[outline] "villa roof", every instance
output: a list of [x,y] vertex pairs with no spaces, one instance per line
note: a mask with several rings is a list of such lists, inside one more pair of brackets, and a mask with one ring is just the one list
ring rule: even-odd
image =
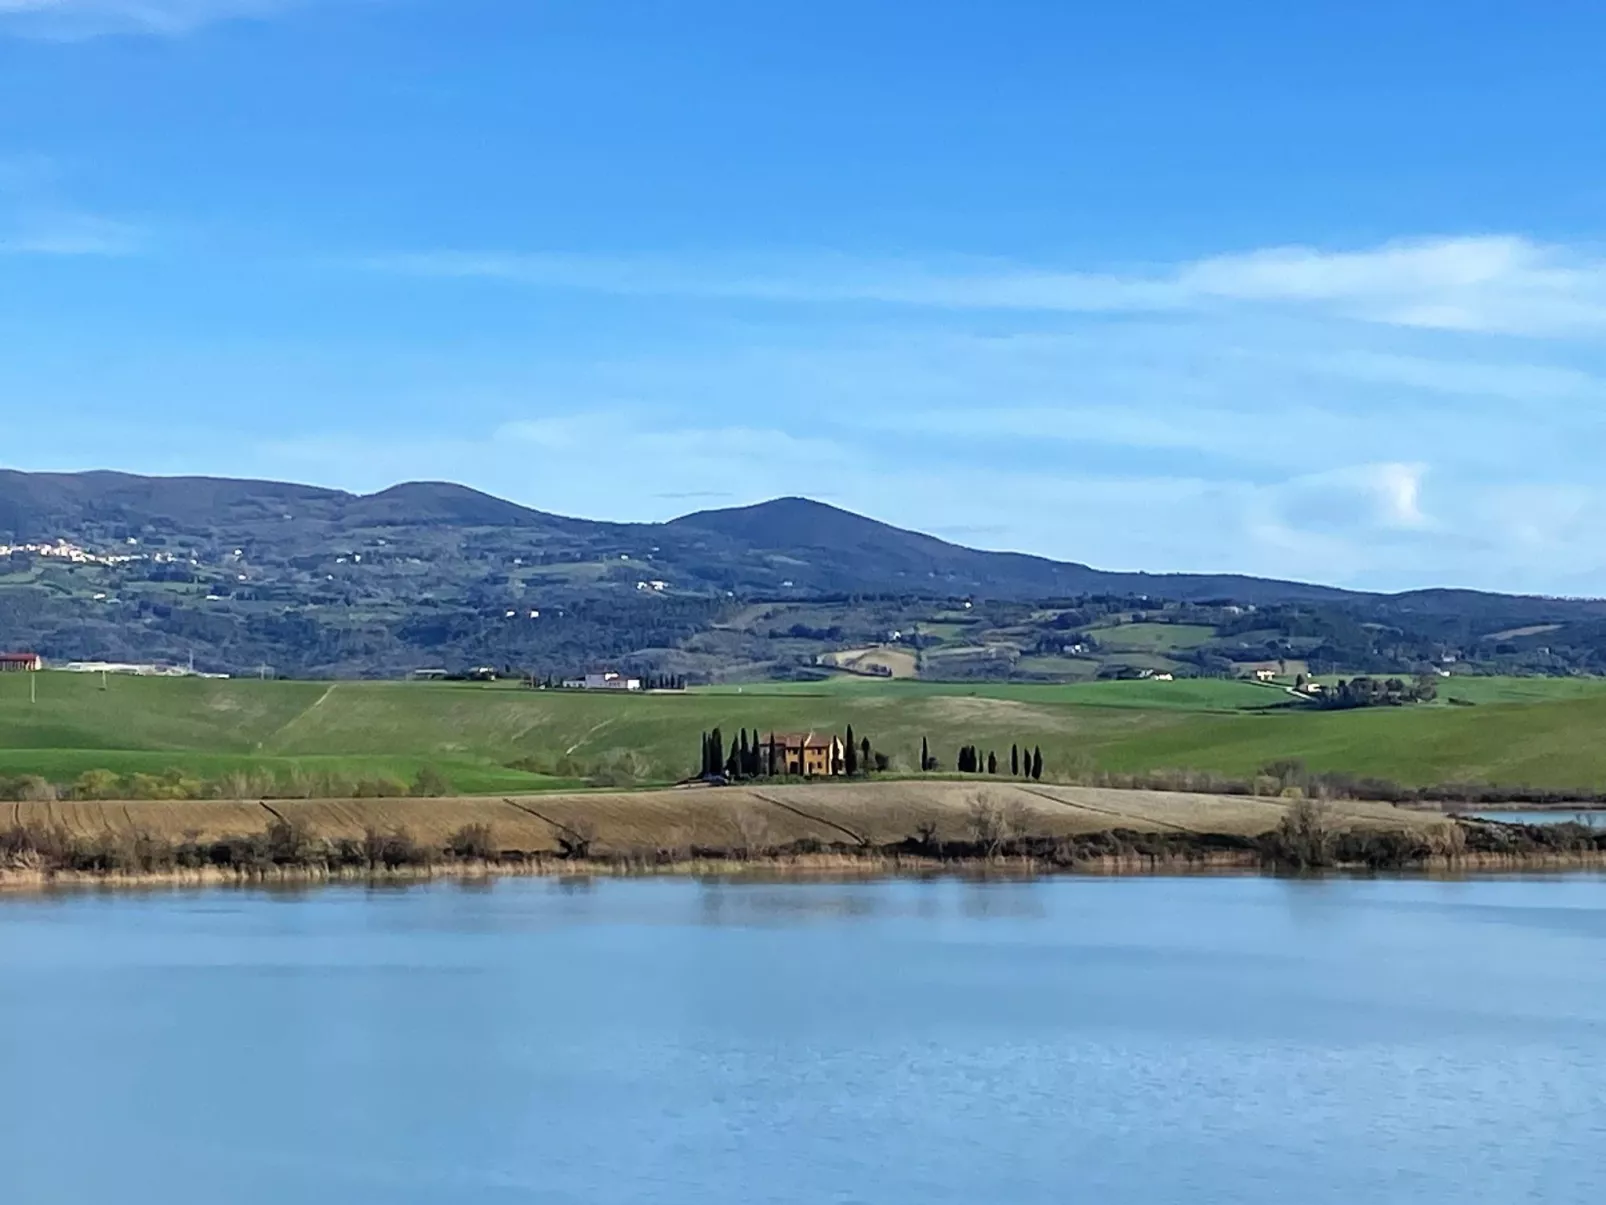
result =
[[773,743],[778,747],[787,748],[832,749],[836,739],[834,734],[802,733],[783,733],[775,732],[766,736],[763,741],[764,746]]

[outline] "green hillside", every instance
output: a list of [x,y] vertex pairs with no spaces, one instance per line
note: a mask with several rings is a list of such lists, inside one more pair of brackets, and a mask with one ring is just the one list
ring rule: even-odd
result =
[[1042,746],[1049,778],[1100,771],[1192,769],[1247,777],[1272,760],[1301,758],[1314,770],[1348,771],[1413,784],[1472,781],[1531,786],[1606,788],[1606,680],[1457,679],[1444,693],[1485,702],[1343,712],[1295,711],[1278,688],[1226,681],[950,685],[858,679],[633,696],[528,691],[500,684],[278,682],[111,678],[46,673],[32,678],[38,701],[29,702],[29,675],[0,676],[0,775],[37,774],[62,783],[89,769],[156,774],[173,767],[210,780],[236,771],[411,778],[425,765],[441,768],[459,792],[508,792],[572,786],[587,779],[616,783],[673,781],[694,768],[700,731],[711,728],[841,729],[850,723],[907,772],[916,768],[922,736],[947,766],[963,742],[1006,753],[1011,743]]

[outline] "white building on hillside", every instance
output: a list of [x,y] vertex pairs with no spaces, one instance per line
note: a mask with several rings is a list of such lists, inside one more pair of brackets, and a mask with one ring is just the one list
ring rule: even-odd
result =
[[627,677],[614,671],[589,672],[582,678],[571,679],[563,681],[563,687],[567,689],[602,690],[637,691],[642,689],[642,680],[635,677]]

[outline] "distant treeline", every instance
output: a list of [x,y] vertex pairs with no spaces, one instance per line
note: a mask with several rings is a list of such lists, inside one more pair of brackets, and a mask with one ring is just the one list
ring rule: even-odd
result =
[[1437,697],[1437,675],[1424,673],[1410,683],[1396,676],[1385,679],[1363,676],[1341,681],[1311,696],[1311,702],[1320,709],[1337,710],[1379,706],[1399,706],[1414,703],[1431,701]]

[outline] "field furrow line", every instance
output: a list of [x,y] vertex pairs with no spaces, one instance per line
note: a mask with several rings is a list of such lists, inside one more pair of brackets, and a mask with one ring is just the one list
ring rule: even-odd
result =
[[509,798],[504,798],[502,802],[547,824],[555,830],[569,835],[578,839],[581,835],[570,827],[534,809]]
[[836,830],[845,834],[861,845],[869,846],[870,842],[867,837],[856,832],[846,826],[754,790],[748,790],[751,797],[778,807],[798,817]]
[[1196,831],[1186,826],[1144,815],[1137,812],[1126,812],[1098,807],[1091,804],[1060,799],[1041,790],[1022,785],[1019,789],[1028,794],[1053,803],[1063,808],[1086,811],[1130,821],[1136,820],[1156,825],[1179,832],[1190,833]]

